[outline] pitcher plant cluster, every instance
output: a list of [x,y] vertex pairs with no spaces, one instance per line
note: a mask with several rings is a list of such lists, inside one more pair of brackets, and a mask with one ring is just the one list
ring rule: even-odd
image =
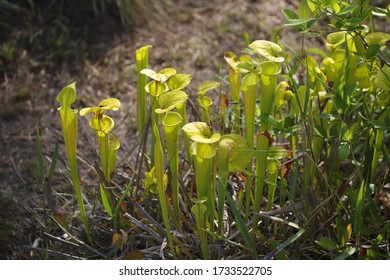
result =
[[[307,234],[313,242],[313,251],[334,250],[340,256],[347,257],[360,250],[359,244],[369,229],[362,215],[369,207],[377,185],[376,179],[379,163],[384,161],[389,166],[389,153],[384,144],[384,138],[389,129],[390,75],[389,61],[384,56],[390,36],[362,23],[372,17],[373,10],[365,4],[350,4],[346,2],[303,0],[299,6],[299,11],[283,10],[287,27],[293,27],[304,36],[310,34],[324,37],[326,49],[311,49],[302,55],[287,53],[285,47],[279,43],[277,33],[273,41],[253,40],[240,58],[230,51],[225,54],[228,85],[228,91],[224,92],[221,82],[208,80],[198,85],[196,93],[188,89],[193,75],[178,73],[174,68],[148,69],[149,45],[136,50],[137,80],[137,115],[138,133],[143,144],[139,156],[143,171],[136,175],[138,183],[144,198],[157,196],[164,230],[161,234],[167,241],[170,258],[189,257],[181,232],[190,232],[199,238],[199,257],[206,259],[217,257],[212,249],[218,239],[247,251],[254,258],[258,258],[258,247],[277,248],[280,258],[286,257],[283,253],[284,248]],[[121,145],[114,135],[114,120],[104,113],[120,109],[120,101],[114,98],[107,98],[94,107],[80,109],[80,116],[91,115],[89,125],[96,135],[101,169],[104,175],[100,182],[100,198],[108,217],[115,218],[126,210],[118,206],[121,199],[110,191],[116,163],[116,154]],[[61,103],[60,112],[70,172],[85,229],[89,235],[88,217],[81,193],[76,161],[77,125],[77,111],[69,106],[76,101],[75,82],[61,90],[57,100]],[[349,218],[343,219],[337,214],[331,229],[336,237],[332,240],[312,234],[316,222],[324,221],[339,210]],[[296,221],[268,216],[276,204],[280,207],[291,204],[290,212],[301,213]],[[289,227],[295,232],[284,244],[266,239],[269,230],[276,236],[283,236],[287,231]],[[331,31],[323,29],[314,30],[315,24],[323,16],[331,17]],[[240,244],[227,239],[227,233],[233,226],[242,237]],[[189,123],[187,109],[198,107],[196,120]],[[352,235],[356,241],[356,246],[347,245]],[[192,181],[184,181],[189,170]],[[376,13],[389,13],[384,10],[375,10]],[[293,203],[302,197],[301,205]],[[348,197],[348,205],[341,197]],[[214,107],[218,117],[212,114]],[[380,221],[369,220],[374,224]]]

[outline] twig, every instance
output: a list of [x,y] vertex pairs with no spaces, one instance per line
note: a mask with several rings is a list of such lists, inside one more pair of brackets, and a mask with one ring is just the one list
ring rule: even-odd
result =
[[104,254],[98,251],[90,246],[84,242],[78,239],[70,233],[60,224],[52,217],[50,218],[56,223],[58,227],[72,239],[77,243],[83,247],[103,258],[107,259],[107,256]]
[[43,252],[45,253],[53,256],[65,258],[79,260],[84,260],[86,259],[78,256],[75,256],[68,254],[51,250],[49,249],[44,249],[31,246],[24,245],[23,244],[22,249],[30,251],[34,251],[42,253]]
[[138,204],[140,203],[134,202],[134,205],[143,217],[145,218],[152,224],[160,231],[165,235],[166,233],[164,228],[153,218]]
[[157,240],[157,242],[161,243],[163,242],[163,238],[161,237],[154,231],[149,227],[129,214],[125,212],[123,216],[130,220],[133,223],[140,228],[146,231],[151,234],[153,238]]
[[46,232],[44,232],[43,235],[47,237],[56,241],[58,241],[65,244],[77,247],[77,248],[81,248],[82,247],[78,244],[61,238],[50,234]]

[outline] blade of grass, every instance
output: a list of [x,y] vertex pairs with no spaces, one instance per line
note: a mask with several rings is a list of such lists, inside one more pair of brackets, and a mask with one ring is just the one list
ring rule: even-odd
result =
[[343,260],[354,254],[356,252],[356,248],[354,247],[347,247],[340,255],[336,256],[335,260]]
[[264,260],[268,260],[272,259],[275,255],[283,251],[284,249],[297,240],[306,232],[304,231],[306,230],[302,229],[296,233],[281,244],[279,246],[264,257]]
[[41,139],[38,128],[36,131],[36,147],[37,155],[38,173],[38,177],[40,184],[44,185],[44,176],[45,170],[43,160],[43,156]]
[[54,174],[57,165],[58,155],[58,143],[59,143],[58,139],[57,139],[54,152],[53,155],[51,164],[47,175],[48,179],[51,179]]
[[234,201],[230,195],[227,191],[225,186],[221,181],[219,187],[221,187],[225,193],[227,202],[228,203],[237,224],[237,226],[242,235],[251,255],[253,259],[258,259],[258,255],[255,249],[256,247],[255,243],[251,237],[247,228],[234,202]]

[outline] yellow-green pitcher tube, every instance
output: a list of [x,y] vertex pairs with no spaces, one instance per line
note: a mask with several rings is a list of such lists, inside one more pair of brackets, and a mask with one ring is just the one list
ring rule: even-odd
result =
[[76,83],[75,81],[61,90],[56,99],[56,100],[62,104],[59,108],[62,125],[63,138],[64,140],[71,176],[72,181],[75,192],[80,210],[81,218],[89,241],[92,242],[92,239],[89,230],[89,225],[87,220],[85,208],[80,186],[80,183],[78,175],[76,154],[77,146],[78,122],[77,117],[77,110],[70,107],[76,100]]
[[218,204],[217,208],[218,224],[218,235],[222,236],[223,232],[223,218],[225,201],[226,193],[226,188],[222,186],[227,186],[229,171],[228,158],[229,154],[229,150],[228,148],[223,146],[219,146],[218,151],[218,172],[219,184],[224,185],[218,187]]
[[253,228],[256,229],[258,228],[259,215],[264,187],[267,167],[267,157],[270,145],[270,136],[268,133],[269,126],[263,118],[273,114],[274,108],[274,97],[277,86],[278,79],[278,75],[281,71],[281,67],[278,62],[270,61],[266,61],[261,63],[260,64],[261,71],[260,74],[260,112],[262,116],[261,121],[260,132],[257,136],[256,151],[256,179],[254,201],[254,205]]
[[137,115],[138,133],[141,134],[145,128],[146,120],[146,111],[147,107],[146,100],[146,95],[145,86],[147,82],[147,76],[140,73],[140,71],[148,67],[148,56],[150,45],[146,45],[136,50],[137,77]]
[[[242,84],[243,100],[244,104],[245,126],[246,130],[245,132],[248,145],[252,150],[254,146],[254,130],[256,105],[256,101],[259,81],[257,75],[250,73],[243,78]],[[247,168],[248,173],[245,185],[245,221],[247,221],[249,216],[251,197],[253,196],[252,191],[252,162],[249,162]]]
[[[100,159],[100,163],[106,182],[109,184],[111,180],[110,175],[109,166],[108,168],[109,150],[108,135],[101,135],[104,133],[98,132],[95,134],[97,135],[99,150]],[[103,205],[108,215],[111,217],[113,216],[112,208],[113,204],[113,201],[111,195],[109,191],[106,187],[104,182],[100,182],[100,193]]]
[[200,106],[201,115],[201,119],[203,122],[210,123],[210,107],[213,103],[212,99],[207,96],[201,96],[197,99]]
[[214,144],[210,144],[197,142],[194,142],[191,146],[191,152],[194,157],[193,160],[195,171],[195,175],[197,194],[197,199],[207,198],[207,215],[210,223],[210,227],[213,228],[214,226],[215,200],[215,180],[213,180],[214,163],[214,159],[216,155],[216,149]]
[[159,202],[164,223],[168,242],[171,252],[174,258],[176,256],[173,244],[173,241],[170,229],[170,225],[168,215],[168,208],[166,196],[166,190],[167,186],[164,177],[164,153],[161,141],[160,133],[156,123],[153,127],[153,134],[156,135],[156,138],[153,157],[154,161],[155,171],[157,183],[157,187]]
[[180,219],[179,189],[179,183],[178,179],[179,173],[178,145],[179,141],[179,135],[182,119],[182,117],[179,113],[170,111],[164,115],[162,123],[166,142],[168,158],[169,165],[172,177],[171,186],[172,184],[173,204],[175,217],[179,225],[181,224]]
[[[192,163],[192,158],[190,150],[190,142],[188,137],[182,137],[184,138],[184,142],[186,154],[187,161],[190,166]],[[185,124],[187,119],[186,105],[185,103],[176,108],[178,113],[182,116],[181,128]]]
[[[266,117],[273,114],[274,109],[273,102],[275,92],[277,85],[278,80],[278,76],[281,71],[281,67],[279,63],[271,61],[267,61],[260,63],[261,70],[260,75],[260,111],[261,115]],[[262,120],[261,123],[260,131],[264,132],[268,130],[268,124]]]
[[256,180],[255,191],[253,211],[254,212],[253,217],[253,229],[258,229],[259,213],[261,207],[263,192],[264,188],[267,164],[267,157],[269,149],[269,136],[266,132],[261,132],[257,135],[256,154]]
[[239,133],[241,128],[240,107],[240,96],[241,84],[241,80],[243,69],[237,67],[238,63],[235,54],[231,52],[224,53],[224,57],[229,67],[229,76],[228,76],[230,87],[230,95],[233,102],[233,116],[234,120],[233,127],[233,132]]
[[198,234],[199,235],[201,251],[203,259],[209,259],[208,244],[206,230],[206,218],[207,208],[203,201],[198,199],[194,205],[192,206],[191,211],[192,212],[194,216]]

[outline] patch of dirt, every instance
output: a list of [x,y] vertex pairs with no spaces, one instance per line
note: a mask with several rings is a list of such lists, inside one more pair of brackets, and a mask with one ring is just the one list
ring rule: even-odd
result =
[[[244,38],[245,32],[252,40],[259,39],[271,40],[273,31],[282,25],[283,19],[281,13],[282,8],[296,9],[297,1],[279,1],[217,0],[213,1],[178,1],[179,9],[173,15],[164,17],[160,20],[154,19],[147,26],[135,28],[130,34],[124,32],[90,47],[101,50],[99,59],[86,61],[78,66],[66,62],[56,68],[47,68],[42,64],[27,50],[15,61],[15,71],[5,73],[0,85],[0,128],[1,132],[0,139],[0,234],[0,259],[13,259],[42,258],[39,254],[31,254],[22,246],[32,246],[41,236],[46,227],[50,226],[44,217],[43,198],[43,190],[37,181],[37,166],[35,141],[37,128],[42,136],[44,153],[51,156],[57,138],[60,142],[60,156],[64,156],[59,115],[57,111],[58,104],[55,100],[59,90],[76,79],[78,99],[74,107],[78,109],[94,105],[104,98],[115,97],[121,100],[122,106],[119,111],[111,114],[117,121],[115,131],[122,144],[119,154],[119,161],[123,163],[127,160],[126,156],[137,140],[136,135],[136,77],[135,50],[144,45],[152,45],[149,57],[151,68],[157,71],[165,67],[175,67],[179,73],[191,73],[193,78],[189,92],[190,96],[195,94],[197,86],[205,80],[225,80],[227,73],[223,53],[231,51],[239,55],[246,46]],[[79,118],[79,135],[78,152],[81,159],[92,161],[96,158],[96,148],[94,136],[87,123],[87,119]],[[57,201],[57,207],[60,212],[64,204],[74,201],[66,198],[74,192],[64,179],[64,166],[60,161],[55,176],[48,184]],[[294,48],[298,46],[295,32],[282,31],[283,42]],[[80,169],[90,170],[81,161]],[[82,175],[83,179],[88,180],[88,170]],[[45,158],[46,169],[51,163]]]

